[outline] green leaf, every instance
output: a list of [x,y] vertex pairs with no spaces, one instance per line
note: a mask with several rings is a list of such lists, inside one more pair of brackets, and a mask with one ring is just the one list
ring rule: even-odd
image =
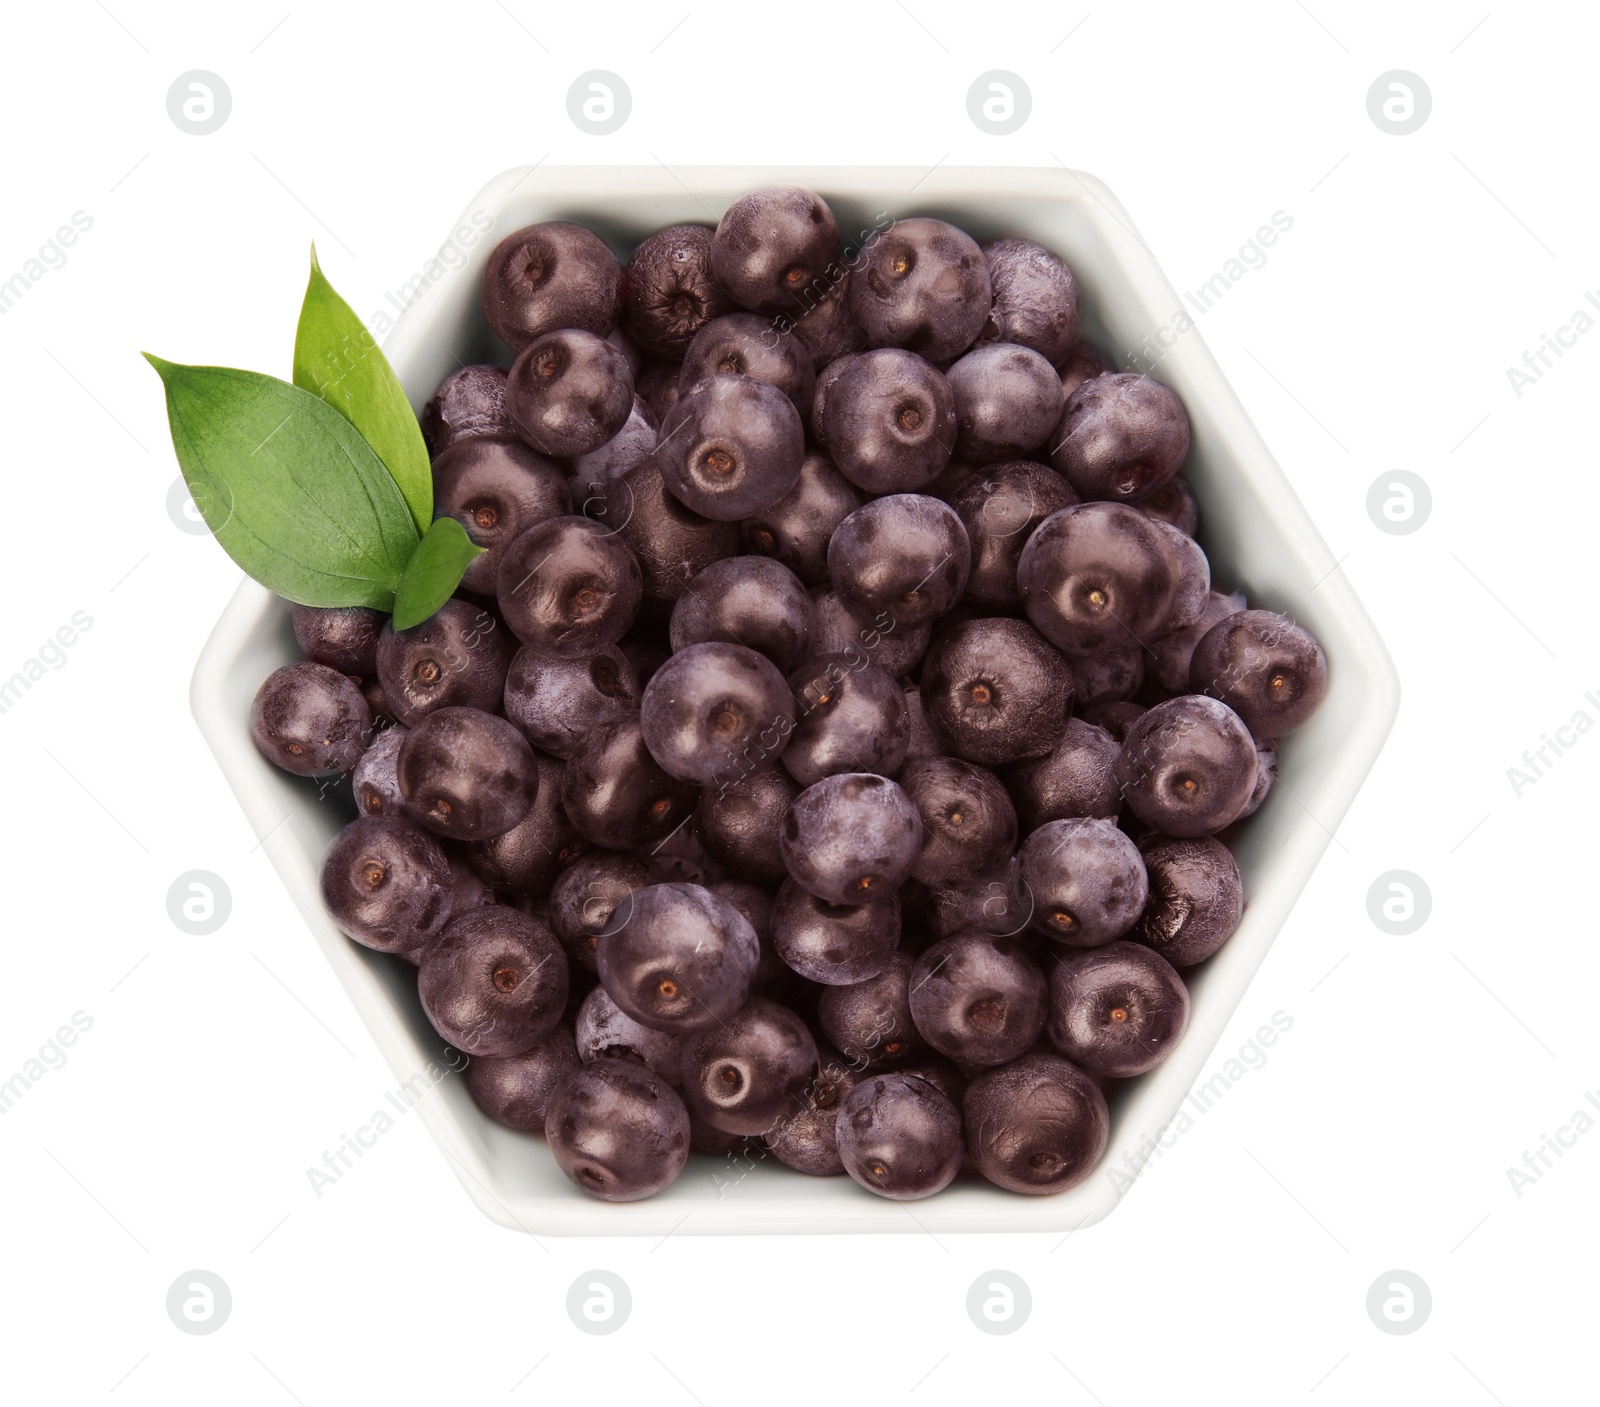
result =
[[219,543],[247,574],[290,601],[317,606],[366,606],[388,610],[419,538],[406,502],[383,463],[347,419],[317,396],[280,380],[245,370],[175,364],[145,353],[164,383],[174,449],[194,502]]
[[413,553],[397,588],[393,610],[393,625],[396,630],[408,629],[431,617],[453,594],[467,566],[486,549],[473,543],[459,521],[453,517],[441,517],[432,524]]
[[409,507],[419,533],[426,533],[432,521],[432,481],[429,457],[420,427],[399,381],[371,333],[323,275],[312,247],[310,276],[297,329],[293,363],[293,382],[332,405],[360,432],[393,477]]

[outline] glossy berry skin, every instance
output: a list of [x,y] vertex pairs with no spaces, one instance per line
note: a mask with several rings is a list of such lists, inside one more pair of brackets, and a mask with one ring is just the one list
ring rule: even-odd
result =
[[827,776],[844,772],[875,772],[886,775],[896,772],[904,762],[909,741],[909,719],[903,687],[885,671],[871,664],[855,662],[846,654],[817,655],[788,677],[796,721],[782,755],[783,766],[798,783],[807,788]]
[[579,658],[602,646],[615,644],[634,621],[642,595],[642,579],[638,563],[623,541],[599,524],[583,517],[570,516],[545,520],[524,531],[506,550],[497,575],[497,600],[506,623],[518,638],[547,656]]
[[1139,646],[1161,634],[1169,620],[1178,587],[1179,566],[1168,540],[1154,523],[1126,504],[1087,502],[1052,513],[1033,531],[1018,561],[1018,585],[1029,620],[1057,648],[1074,656]]
[[854,357],[828,385],[821,420],[821,438],[840,472],[853,484],[871,494],[915,492],[931,482],[947,465],[955,442],[956,416],[954,395],[945,377],[920,356],[897,348],[885,347]]
[[1211,583],[1209,562],[1203,550],[1193,538],[1160,519],[1152,519],[1170,546],[1178,571],[1173,603],[1163,632],[1184,628],[1198,620],[1208,604]]
[[690,1120],[683,1101],[667,1083],[643,1065],[621,1060],[597,1060],[572,1071],[549,1099],[544,1127],[545,1135],[557,1165],[575,1185],[604,1202],[627,1202],[645,1199],[669,1187],[682,1172],[690,1150]]
[[921,217],[896,222],[863,252],[863,260],[851,279],[852,308],[870,346],[904,348],[937,364],[958,356],[978,338],[991,309],[991,287],[988,267],[977,244],[959,228],[937,219]]
[[819,1069],[816,1042],[802,1020],[785,1006],[757,996],[722,1021],[696,1031],[684,1040],[682,1063],[685,1100],[698,1117],[724,1132],[753,1136],[767,1133],[804,1106],[806,1088]]
[[596,986],[584,1000],[577,1013],[574,1025],[576,1047],[580,1060],[586,1063],[599,1059],[624,1059],[647,1066],[669,1084],[676,1086],[681,1080],[682,1035],[659,1031],[636,1022],[613,1003],[603,986]]
[[1189,451],[1190,429],[1186,411],[1175,392],[1139,372],[1105,373],[1081,385],[1068,400],[1050,440],[1050,462],[1085,500],[1137,501],[1148,496],[1179,471]]
[[907,752],[907,761],[946,755],[944,745],[929,721],[923,706],[920,688],[914,685],[906,685],[904,689],[909,721],[909,740]]
[[1255,744],[1243,721],[1225,703],[1190,693],[1147,709],[1129,729],[1116,769],[1126,805],[1143,823],[1165,834],[1183,838],[1214,834],[1237,818],[1251,798],[1257,784],[1258,764]]
[[1063,735],[1074,697],[1068,663],[1039,633],[1024,622],[1008,618],[981,618],[956,625],[935,642],[924,663],[921,686],[924,706],[936,729],[954,753],[972,762],[996,766],[1049,752]]
[[1076,818],[1048,822],[1029,835],[1020,852],[1022,879],[1033,900],[1032,927],[1038,932],[1069,947],[1096,947],[1122,936],[1137,920],[1149,895],[1144,863],[1134,842],[1111,820]]
[[385,815],[403,818],[404,804],[399,789],[396,771],[399,748],[408,730],[402,725],[393,725],[379,730],[356,764],[351,776],[352,788],[358,811],[363,816]]
[[695,788],[665,772],[648,751],[637,716],[631,714],[591,728],[567,761],[562,788],[563,805],[580,832],[594,844],[617,850],[632,850],[660,841],[681,825],[696,803]]
[[979,1172],[989,1181],[1006,1190],[1027,1195],[1050,1195],[1064,1191],[1085,1179],[1102,1157],[1109,1139],[1110,1116],[1104,1095],[1091,1077],[1063,1057],[1047,1052],[1032,1052],[1003,1067],[983,1072],[968,1084],[962,1103],[967,1149]]
[[321,892],[325,906],[340,929],[366,947],[412,959],[441,931],[453,913],[452,883],[449,865],[437,842],[418,827],[396,817],[363,816],[343,827],[324,860],[321,875]]
[[533,753],[523,736],[505,720],[478,709],[450,707],[433,711],[407,732],[396,759],[396,778],[407,815],[436,833],[456,840],[477,841],[500,835],[516,825],[531,807],[539,781]]
[[642,695],[633,667],[616,645],[603,645],[587,656],[574,659],[549,657],[526,645],[514,657],[507,674],[503,700],[505,716],[523,732],[532,745],[557,758],[566,759],[595,725],[636,712]]
[[818,999],[818,1020],[823,1033],[856,1069],[877,1070],[899,1066],[924,1056],[928,1048],[913,1021],[909,998],[914,960],[908,953],[891,953],[882,971],[876,976],[855,984],[827,987]]
[[503,367],[486,364],[472,364],[459,368],[446,377],[424,408],[421,423],[430,458],[435,458],[457,442],[471,437],[484,435],[502,438],[515,438],[515,431],[505,404],[507,373]]
[[1002,1065],[1027,1051],[1044,1028],[1048,1007],[1048,987],[1043,973],[1018,939],[967,931],[942,940],[927,948],[916,960],[911,974],[909,1001],[917,1032],[938,1052],[967,1067]]
[[852,614],[835,592],[826,589],[813,592],[813,656],[841,654],[852,669],[866,661],[898,679],[911,672],[926,653],[932,634],[931,626],[911,627],[884,615],[864,624]]
[[697,332],[709,322],[734,311],[736,305],[712,274],[710,252],[713,230],[708,226],[685,224],[661,229],[639,243],[623,272],[623,317],[628,333],[641,348],[655,356],[680,360]]
[[854,351],[840,356],[818,369],[811,408],[807,418],[807,428],[816,443],[825,448],[827,443],[828,404],[831,388],[854,363],[858,354]]
[[571,475],[568,482],[573,512],[587,514],[584,509],[590,497],[601,490],[604,485],[621,476],[653,454],[658,432],[659,418],[636,391],[628,418],[616,434],[597,449],[570,459]]
[[250,718],[250,735],[264,758],[298,776],[315,777],[347,773],[357,764],[371,737],[371,711],[359,686],[354,680],[326,666],[307,660],[280,667],[263,682],[253,700]]
[[1177,474],[1135,504],[1147,516],[1164,521],[1191,537],[1196,533],[1199,515],[1197,500],[1183,475]]
[[783,768],[769,768],[749,774],[727,788],[709,788],[701,793],[696,816],[701,839],[712,855],[734,873],[758,882],[771,883],[787,875],[779,848],[780,834],[790,806],[803,789]]
[[989,465],[951,496],[950,503],[966,529],[971,547],[971,567],[966,589],[968,599],[995,613],[1020,611],[1023,600],[1017,585],[1017,568],[1023,550],[1034,529],[1049,515],[1080,500],[1063,478],[1045,466],[1030,461],[1014,460]]
[[922,825],[914,804],[894,782],[871,773],[843,773],[826,777],[803,792],[794,802],[780,838],[780,850],[790,874],[801,886],[819,898],[838,904],[862,904],[879,893],[896,890],[907,877],[921,849]]
[[808,653],[812,634],[813,602],[799,578],[783,563],[764,556],[737,556],[714,563],[698,574],[673,608],[669,628],[673,651],[709,641],[733,642],[759,652],[785,673],[796,668]]
[[973,347],[949,367],[946,376],[954,396],[957,420],[956,457],[975,465],[1018,459],[1046,443],[1061,414],[1059,377],[1048,360],[1037,352],[1014,343],[990,342]]
[[683,595],[693,577],[713,562],[738,552],[739,532],[735,523],[712,521],[690,510],[667,489],[658,458],[653,454],[617,479],[592,492],[584,504],[585,514],[631,549],[641,570],[644,596],[651,599],[674,601]]
[[894,494],[874,499],[848,516],[832,534],[827,556],[833,591],[858,620],[871,623],[885,616],[900,627],[912,629],[930,624],[958,600],[966,586],[972,553],[965,527],[953,509],[936,498],[918,494]]
[[766,887],[746,880],[725,878],[710,881],[707,885],[711,892],[726,900],[745,917],[756,933],[761,955],[752,990],[760,994],[762,988],[783,980],[787,975],[786,969],[773,944],[771,936],[774,898]]
[[865,1189],[893,1200],[915,1200],[930,1196],[948,1186],[960,1169],[962,1154],[961,1115],[949,1098],[931,1082],[905,1073],[891,1072],[864,1078],[843,1102],[836,1124],[837,1146],[845,1171]]
[[1145,651],[1135,646],[1127,649],[1107,649],[1091,655],[1067,656],[1073,679],[1075,706],[1082,712],[1106,703],[1127,701],[1140,692],[1145,676]]
[[1083,710],[1083,721],[1103,729],[1117,742],[1119,750],[1132,726],[1146,710],[1145,705],[1130,700],[1104,703]]
[[1116,819],[1123,804],[1114,769],[1122,746],[1106,729],[1073,717],[1053,752],[1015,764],[1007,773],[1007,784],[1024,832],[1031,832],[1051,821],[1078,818]]
[[656,453],[665,486],[684,506],[706,518],[731,523],[760,512],[785,496],[796,483],[805,451],[803,425],[793,403],[776,387],[748,376],[714,374],[685,391],[663,418]]
[[1302,725],[1315,711],[1327,693],[1328,663],[1319,642],[1307,631],[1285,615],[1263,610],[1245,610],[1225,617],[1198,642],[1190,662],[1189,688],[1219,699],[1235,711],[1256,739],[1274,740]]
[[596,234],[581,226],[565,222],[549,222],[520,229],[503,239],[490,254],[483,280],[482,305],[489,327],[517,353],[541,335],[557,329],[581,329],[605,338],[616,326],[622,271],[610,250]]
[[572,961],[591,972],[596,971],[599,936],[619,906],[657,880],[656,867],[644,857],[597,849],[578,857],[560,873],[550,889],[548,919],[553,931]]
[[1033,904],[1022,883],[1019,861],[1014,856],[992,870],[967,877],[954,884],[927,887],[923,896],[923,912],[930,931],[937,940],[970,929],[998,936],[1017,936],[1027,932]]
[[809,351],[795,339],[776,335],[770,318],[751,313],[732,313],[702,326],[685,352],[680,373],[680,392],[687,393],[703,378],[714,375],[744,375],[777,387],[791,400],[802,419],[810,412],[815,384],[815,373]]
[[828,579],[827,548],[835,528],[866,501],[863,494],[838,471],[824,453],[812,451],[805,454],[796,483],[782,498],[742,523],[739,529],[743,551],[774,559],[787,567],[806,585],[815,585]]
[[1175,968],[1190,968],[1215,954],[1235,931],[1244,911],[1243,883],[1237,861],[1225,845],[1211,837],[1181,839],[1150,834],[1139,844],[1149,876],[1149,895],[1145,908],[1128,936],[1158,953]]
[[600,448],[623,428],[632,410],[634,395],[631,371],[623,352],[603,337],[579,329],[565,328],[543,334],[520,353],[508,374],[507,408],[518,436],[539,453],[556,456],[579,456]]
[[1264,802],[1276,780],[1277,774],[1278,756],[1276,743],[1257,740],[1257,756],[1258,764],[1256,785],[1249,800],[1237,819],[1242,819],[1253,814]]
[[447,1042],[470,1055],[507,1056],[527,1052],[551,1033],[560,1019],[567,999],[568,973],[565,957],[545,922],[507,906],[474,909],[453,919],[422,955],[417,987],[424,1011],[436,1030]]
[[742,645],[714,640],[685,647],[672,655],[652,676],[641,697],[640,720],[645,741],[657,763],[670,774],[698,786],[729,786],[746,773],[774,764],[790,731],[793,700],[783,676],[769,659]]
[[297,604],[292,609],[293,630],[299,647],[308,659],[347,675],[370,676],[376,671],[378,641],[386,618],[384,612],[362,607],[319,608]]
[[658,425],[662,417],[678,400],[680,392],[679,380],[680,362],[675,359],[668,361],[647,361],[642,370],[635,375],[635,390]]
[[789,878],[779,887],[772,913],[773,945],[785,964],[800,976],[828,987],[850,985],[878,976],[893,958],[901,932],[901,907],[896,893],[856,905],[836,904],[820,899]]
[[433,463],[435,519],[453,516],[483,553],[469,563],[460,581],[464,589],[484,595],[493,595],[499,562],[507,545],[526,528],[544,519],[571,514],[571,500],[565,477],[554,463],[515,440],[478,436],[466,438],[442,453]]
[[739,305],[758,313],[793,312],[806,306],[802,296],[807,290],[829,286],[825,274],[839,251],[839,229],[830,208],[817,194],[792,186],[771,186],[751,191],[733,202],[722,215],[710,244],[711,267],[718,282]]
[[1190,670],[1195,648],[1212,627],[1245,608],[1245,599],[1242,594],[1226,595],[1214,590],[1209,592],[1198,617],[1187,626],[1166,631],[1149,645],[1153,673],[1158,683],[1171,694],[1190,692]]
[[490,611],[460,599],[451,599],[423,623],[402,631],[394,630],[391,622],[385,625],[378,644],[377,673],[389,714],[398,722],[411,726],[435,709],[456,705],[494,711],[500,704],[513,645]]
[[838,1154],[836,1130],[839,1109],[859,1082],[861,1075],[836,1052],[819,1048],[818,1069],[801,1090],[798,1108],[780,1115],[778,1122],[765,1135],[766,1148],[784,1165],[812,1176],[841,1176],[845,1170]]
[[1080,341],[1068,354],[1064,362],[1059,363],[1063,408],[1074,392],[1086,381],[1115,369],[1113,361],[1097,348],[1085,341]]
[[533,753],[538,780],[532,803],[521,819],[505,832],[470,844],[465,859],[488,886],[526,898],[547,893],[564,867],[582,854],[588,846],[566,814],[561,797],[564,770],[560,762],[541,753]]
[[812,286],[815,296],[801,295],[802,308],[780,314],[773,322],[779,331],[792,336],[807,348],[817,373],[837,359],[866,350],[866,339],[855,316],[850,296],[850,277],[848,271],[836,268],[829,271],[828,277],[839,276],[825,291]]
[[1134,942],[1119,942],[1058,960],[1051,974],[1048,1030],[1050,1041],[1062,1054],[1090,1073],[1113,1078],[1128,1078],[1148,1072],[1168,1056],[1187,1027],[1189,1012],[1189,991],[1171,964],[1151,949]]
[[1017,815],[1005,788],[992,772],[958,758],[938,757],[909,762],[897,780],[920,814],[924,836],[923,847],[911,874],[914,879],[929,885],[953,883],[996,867],[1012,855],[1017,841]]
[[660,1031],[683,1033],[725,1022],[747,999],[761,954],[754,928],[730,902],[695,884],[667,883],[645,887],[620,904],[601,933],[598,950],[598,971],[602,984],[620,1009],[639,1023]]
[[1065,361],[1078,341],[1080,326],[1078,285],[1070,269],[1057,255],[1033,241],[1009,236],[980,246],[990,275],[992,298],[988,316],[979,335],[979,345],[994,342],[1021,344],[1041,354],[1053,366]]
[[579,1064],[572,1027],[563,1021],[530,1050],[519,1055],[502,1057],[477,1057],[470,1060],[465,1076],[467,1088],[477,1106],[495,1122],[520,1132],[543,1133],[548,1101],[555,1090]]

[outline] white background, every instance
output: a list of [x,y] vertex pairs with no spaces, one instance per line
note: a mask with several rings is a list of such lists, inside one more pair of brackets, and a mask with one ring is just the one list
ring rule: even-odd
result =
[[[1600,1131],[1588,1133],[1518,1198],[1506,1173],[1599,1090],[1591,790],[1600,776],[1600,736],[1591,733],[1517,799],[1505,770],[1600,690],[1594,635],[1596,332],[1518,398],[1505,372],[1597,290],[1592,17],[1574,6],[1296,4],[1017,7],[924,0],[855,6],[712,4],[191,5],[67,0],[8,10],[1,282],[81,210],[93,228],[0,318],[8,494],[0,676],[10,676],[80,609],[94,625],[1,720],[8,878],[0,1025],[0,1079],[82,1010],[93,1028],[0,1119],[5,1228],[0,1384],[9,1400],[133,1403],[535,1400],[997,1402],[1041,1392],[1057,1403],[1535,1401],[1589,1397]],[[1390,643],[1406,692],[1394,736],[1217,1050],[1217,1063],[1278,1010],[1294,1021],[1275,1049],[1155,1164],[1109,1220],[1072,1237],[534,1241],[484,1220],[418,1123],[405,1120],[319,1201],[304,1172],[375,1109],[393,1080],[313,946],[198,737],[185,701],[192,662],[238,575],[212,541],[177,531],[164,506],[175,472],[157,381],[137,351],[286,373],[311,238],[331,279],[364,315],[412,275],[489,175],[547,155],[552,162],[1068,163],[1108,181],[1181,291],[1198,287],[1279,209],[1294,227],[1199,325]],[[568,1284],[598,1266],[632,1287],[632,1319],[608,1338],[581,1335],[564,1311]],[[179,1334],[164,1311],[173,1278],[198,1266],[232,1287],[232,1318],[208,1338]],[[971,80],[994,68],[1017,71],[1033,90],[1031,120],[1005,138],[980,132],[965,109]],[[1367,887],[1389,869],[1416,871],[1432,889],[1432,917],[1408,938],[1381,933],[1367,917]],[[566,118],[567,85],[594,67],[623,75],[635,106],[620,132],[594,138]],[[1433,517],[1411,537],[1379,533],[1364,506],[1373,479],[1405,467],[1432,486]],[[166,916],[167,886],[190,868],[224,876],[234,912],[216,935],[187,937]],[[1005,1338],[977,1333],[964,1308],[969,1284],[998,1267],[1029,1283],[1033,1318]],[[1432,1318],[1405,1338],[1379,1333],[1364,1308],[1369,1284],[1399,1267],[1431,1286]],[[1435,105],[1420,132],[1396,138],[1368,120],[1366,90],[1391,68],[1422,75]],[[195,67],[225,78],[234,108],[219,132],[196,138],[167,118],[168,85]]]

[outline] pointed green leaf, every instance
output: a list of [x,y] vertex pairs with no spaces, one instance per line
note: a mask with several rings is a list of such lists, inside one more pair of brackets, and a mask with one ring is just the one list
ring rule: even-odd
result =
[[393,610],[393,625],[396,630],[408,629],[432,616],[453,594],[467,566],[486,549],[473,543],[459,521],[453,517],[442,517],[433,523],[414,551],[397,588]]
[[399,381],[371,333],[321,272],[313,245],[311,271],[297,329],[293,369],[294,383],[332,405],[359,431],[390,472],[408,504],[419,533],[426,533],[432,521],[432,482],[429,458],[420,427]]
[[388,609],[419,538],[406,502],[383,463],[347,419],[317,396],[280,380],[244,370],[175,364],[145,353],[164,383],[174,449],[194,503],[221,545],[246,573],[289,601],[323,607],[357,605]]

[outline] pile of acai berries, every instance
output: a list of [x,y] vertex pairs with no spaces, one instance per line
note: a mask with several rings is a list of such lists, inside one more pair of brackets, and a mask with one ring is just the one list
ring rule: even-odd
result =
[[329,914],[357,942],[416,964],[421,1005],[442,1039],[472,1057],[464,1079],[487,1117],[545,1138],[562,1171],[595,1197],[626,1202],[667,1188],[695,1151],[761,1156],[900,1200],[938,1193],[965,1167],[1012,1193],[1054,1194],[1087,1177],[1108,1141],[1107,1091],[1166,1058],[1189,1020],[1185,973],[1226,943],[1244,909],[1240,870],[1219,834],[1263,804],[1276,772],[1276,740],[1309,717],[1326,692],[1327,664],[1317,641],[1293,621],[1214,590],[1183,468],[1191,432],[1179,397],[1148,375],[1118,371],[1080,336],[1077,283],[1058,254],[1021,237],[981,244],[939,218],[881,219],[846,248],[821,196],[776,186],[735,200],[715,228],[682,224],[650,234],[622,265],[598,235],[574,223],[540,223],[507,236],[490,255],[481,296],[488,325],[516,359],[455,371],[425,410],[437,506],[482,547],[453,599],[423,624],[399,632],[376,610],[295,608],[303,660],[274,672],[254,701],[252,735],[267,758],[302,776],[350,775],[358,812],[327,853],[322,883]]

